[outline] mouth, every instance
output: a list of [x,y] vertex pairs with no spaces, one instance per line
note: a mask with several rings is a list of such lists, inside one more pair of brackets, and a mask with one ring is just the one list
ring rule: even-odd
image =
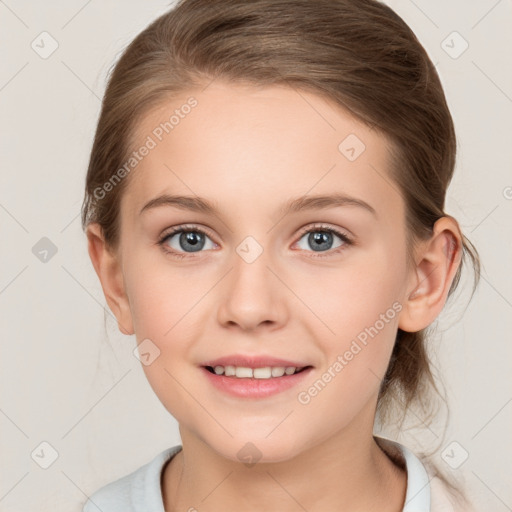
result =
[[301,367],[291,366],[273,366],[257,367],[253,368],[249,367],[228,365],[224,366],[222,365],[210,366],[208,365],[203,367],[212,374],[237,379],[267,379],[282,378],[287,376],[296,375],[313,367],[309,365]]
[[298,387],[314,369],[312,365],[300,366],[254,366],[214,365],[209,364],[199,367],[212,389],[219,391],[223,394],[240,399],[268,399],[275,395],[283,395],[285,391]]

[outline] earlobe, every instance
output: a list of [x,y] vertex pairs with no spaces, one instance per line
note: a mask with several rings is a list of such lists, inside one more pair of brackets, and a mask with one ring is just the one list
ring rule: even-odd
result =
[[418,262],[412,274],[408,292],[404,300],[403,307],[399,320],[398,327],[404,331],[415,332],[425,328],[435,320],[442,310],[446,302],[451,285],[460,264],[462,253],[462,237],[456,220],[449,216],[444,216],[436,221],[431,238],[421,245],[417,260]]
[[126,292],[120,263],[116,255],[111,252],[106,245],[104,239],[101,226],[95,222],[88,225],[86,232],[88,241],[88,250],[91,261],[100,281],[108,306],[116,317],[119,329],[123,334],[129,335],[134,334],[132,317],[128,299]]

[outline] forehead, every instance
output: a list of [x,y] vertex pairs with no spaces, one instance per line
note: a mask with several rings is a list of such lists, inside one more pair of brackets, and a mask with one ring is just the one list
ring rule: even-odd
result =
[[185,92],[163,103],[145,115],[135,128],[133,150],[149,147],[130,175],[131,182],[123,198],[123,207],[135,216],[147,201],[161,193],[176,193],[210,198],[221,206],[229,204],[240,213],[265,207],[274,209],[291,197],[338,192],[360,197],[372,205],[400,201],[397,189],[391,184],[388,176],[389,142],[383,135],[357,120],[345,109],[313,93],[285,86],[257,87],[250,85],[237,85],[215,81],[203,90],[197,89]]

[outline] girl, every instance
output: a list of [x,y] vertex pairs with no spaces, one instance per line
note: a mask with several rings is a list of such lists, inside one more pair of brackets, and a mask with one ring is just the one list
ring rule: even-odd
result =
[[397,404],[403,413],[415,403],[428,410],[433,384],[424,334],[458,284],[463,262],[469,256],[479,275],[478,253],[443,206],[454,168],[456,144],[453,123],[436,70],[410,28],[389,8],[374,0],[185,0],[152,23],[127,48],[109,78],[89,164],[82,220],[88,239],[90,256],[108,303],[124,335],[135,334],[143,370],[160,401],[179,422],[182,444],[169,448],[141,468],[93,493],[83,511],[343,511],[415,512],[469,510],[461,495],[457,495],[426,459],[398,443],[373,434],[375,420],[390,421]]

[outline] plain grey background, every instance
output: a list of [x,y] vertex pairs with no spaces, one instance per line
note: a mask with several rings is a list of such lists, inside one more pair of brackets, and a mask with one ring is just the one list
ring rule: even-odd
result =
[[[140,467],[165,448],[179,443],[177,424],[159,402],[146,380],[139,361],[134,357],[135,339],[119,333],[91,264],[79,217],[86,169],[107,72],[125,46],[150,22],[171,7],[167,1],[82,0],[45,2],[0,0],[1,40],[0,96],[1,118],[0,220],[2,241],[0,268],[1,355],[0,438],[1,456],[0,511],[79,511],[89,495],[101,486]],[[512,509],[512,274],[509,267],[512,260],[512,70],[510,66],[512,0],[388,0],[388,4],[410,25],[438,68],[456,126],[459,148],[456,172],[447,196],[447,212],[459,220],[462,230],[478,248],[484,265],[480,285],[469,307],[470,274],[465,273],[463,289],[437,320],[437,337],[434,345],[449,400],[450,418],[445,438],[440,424],[404,433],[398,439],[413,448],[440,446],[433,458],[442,469],[464,479],[480,510],[502,512]]]

